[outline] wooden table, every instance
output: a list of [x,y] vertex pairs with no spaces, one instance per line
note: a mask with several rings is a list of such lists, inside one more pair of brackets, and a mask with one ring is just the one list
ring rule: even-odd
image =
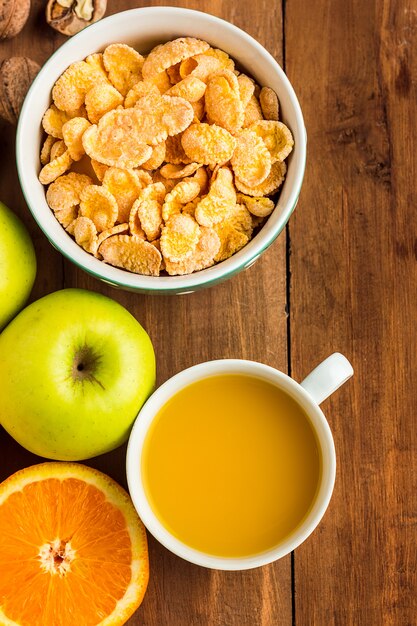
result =
[[[152,626],[411,626],[417,624],[416,575],[417,482],[417,382],[412,360],[416,358],[416,186],[417,4],[415,0],[355,1],[253,0],[171,2],[171,4],[202,9],[231,21],[257,38],[284,67],[300,99],[308,133],[308,164],[300,200],[286,231],[254,266],[225,284],[184,297],[148,297],[116,291],[81,272],[55,252],[35,224],[20,194],[14,162],[14,129],[1,123],[0,197],[20,214],[32,233],[40,266],[32,300],[68,285],[103,292],[125,305],[148,330],[156,348],[159,384],[185,367],[209,359],[227,357],[255,359],[276,367],[301,380],[320,360],[338,349],[353,362],[356,377],[323,405],[334,434],[338,457],[338,473],[332,502],[318,530],[293,554],[268,567],[241,573],[208,571],[176,558],[150,537],[151,578],[145,601],[128,624]],[[0,57],[27,54],[42,64],[65,39],[44,25],[42,0],[33,0],[30,19],[23,32],[13,40],[0,43]],[[0,432],[1,478],[40,459],[20,448],[5,432]],[[123,448],[90,462],[126,485]],[[107,13],[144,5],[132,0],[112,0]]]

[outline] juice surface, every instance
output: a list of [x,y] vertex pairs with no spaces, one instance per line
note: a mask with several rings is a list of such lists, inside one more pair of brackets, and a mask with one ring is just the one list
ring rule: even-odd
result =
[[313,503],[321,472],[321,460],[317,441],[309,420],[299,405],[287,394],[265,381],[243,375],[226,375],[207,378],[192,384],[177,393],[160,410],[147,434],[142,455],[142,468],[145,490],[152,509],[164,526],[175,536],[190,547],[215,556],[236,557],[261,553],[276,546],[302,521]]

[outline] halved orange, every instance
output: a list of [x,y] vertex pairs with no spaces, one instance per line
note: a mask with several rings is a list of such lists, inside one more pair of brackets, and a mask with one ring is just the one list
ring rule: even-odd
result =
[[123,625],[141,603],[147,586],[149,571],[146,532],[126,492],[115,482],[104,474],[81,464],[50,462],[30,467],[17,472],[0,485],[0,625],[5,626],[74,626]]

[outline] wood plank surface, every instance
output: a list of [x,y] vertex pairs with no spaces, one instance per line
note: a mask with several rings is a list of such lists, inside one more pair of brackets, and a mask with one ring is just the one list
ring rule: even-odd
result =
[[416,579],[417,479],[417,430],[415,426],[417,403],[417,380],[413,360],[417,352],[416,335],[416,219],[415,214],[416,146],[417,3],[401,0],[360,2],[353,0],[317,4],[294,0],[287,3],[285,28],[286,70],[299,95],[308,131],[308,165],[300,203],[290,223],[291,249],[291,368],[293,377],[300,380],[312,366],[335,349],[345,353],[354,365],[355,378],[323,405],[334,434],[338,460],[336,487],[330,507],[317,532],[295,552],[295,624],[300,625],[410,626],[417,624]]
[[[286,307],[286,255],[285,236],[281,237],[256,265],[227,283],[194,294],[175,297],[141,296],[113,289],[88,276],[57,255],[34,224],[19,192],[13,157],[13,129],[2,125],[0,131],[5,143],[0,171],[0,196],[13,207],[30,227],[37,247],[39,271],[33,298],[62,287],[79,287],[101,292],[119,301],[142,323],[152,338],[157,356],[158,384],[189,365],[216,358],[245,358],[265,362],[286,372],[287,364]],[[225,573],[206,570],[187,563],[171,554],[149,536],[151,575],[149,587],[142,606],[128,622],[130,626],[188,626],[200,624],[215,626],[247,626],[277,624],[289,626],[292,620],[291,584],[291,561],[290,556],[268,567],[241,573]],[[245,29],[261,41],[278,60],[282,60],[282,34],[281,5],[278,1],[242,2],[238,5],[213,0],[205,3],[204,10],[229,20]],[[30,21],[20,35],[12,41],[0,43],[0,60],[12,54],[29,54],[42,64],[65,39],[43,24],[43,1],[33,1]],[[41,460],[22,449],[2,431],[0,441],[6,455],[0,472],[3,478],[15,470]],[[103,470],[125,485],[125,447],[91,461],[87,463]],[[127,0],[109,2],[108,14],[146,4]],[[201,9],[201,2],[171,2],[172,5]]]
[[[14,161],[14,129],[0,121],[0,198],[18,212],[30,230],[35,243],[39,267],[32,300],[66,285],[96,290],[118,300],[145,326],[155,344],[159,384],[185,367],[211,358],[234,357],[258,360],[274,366],[301,380],[318,362],[335,350],[343,352],[354,364],[355,378],[322,405],[335,437],[338,467],[334,496],[319,529],[292,555],[270,566],[243,573],[214,572],[194,566],[170,554],[150,536],[151,580],[143,604],[127,624],[134,626],[409,626],[417,625],[416,546],[417,508],[417,377],[411,360],[417,355],[416,326],[417,278],[417,248],[415,206],[416,153],[417,0],[320,0],[316,2],[265,0],[232,2],[188,0],[169,4],[200,9],[229,20],[255,36],[284,66],[301,102],[308,133],[308,164],[300,201],[287,231],[253,267],[224,284],[194,294],[175,297],[143,296],[112,289],[78,270],[56,253],[33,221],[20,192]],[[33,0],[29,22],[15,39],[0,42],[0,61],[11,55],[28,55],[42,64],[65,39],[44,24],[44,0]],[[41,459],[24,450],[0,430],[0,479]],[[88,462],[126,485],[123,448]],[[112,0],[106,14],[146,4],[130,0]],[[287,285],[287,256],[290,271]],[[164,5],[164,0],[147,4]]]

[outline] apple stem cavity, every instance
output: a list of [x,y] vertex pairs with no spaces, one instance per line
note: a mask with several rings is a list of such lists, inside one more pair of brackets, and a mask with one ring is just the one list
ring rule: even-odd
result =
[[104,389],[104,387],[100,381],[96,378],[95,374],[100,361],[100,357],[94,353],[94,351],[88,346],[83,346],[77,350],[74,356],[72,366],[72,377],[75,382],[94,382]]

